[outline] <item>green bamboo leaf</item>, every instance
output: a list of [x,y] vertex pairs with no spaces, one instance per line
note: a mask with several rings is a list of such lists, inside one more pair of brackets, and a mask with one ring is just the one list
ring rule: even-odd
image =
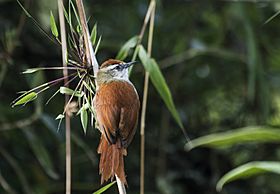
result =
[[94,94],[94,92],[90,86],[91,85],[88,85],[86,81],[83,80],[83,86],[85,86],[87,90],[93,94]]
[[[84,109],[86,110],[90,108],[91,110],[91,108],[88,102],[84,104],[83,105],[76,114],[77,115],[81,114],[83,108]],[[86,97],[87,96],[84,96],[86,100],[87,101],[88,101]]]
[[219,133],[215,133],[213,134],[200,137],[189,142],[185,145],[185,150],[190,150],[197,147],[204,146],[202,147],[220,148],[224,148],[238,144],[243,143],[262,142],[260,143],[269,142],[280,142],[280,130],[278,129],[262,126],[254,126],[252,127],[246,127],[228,131]]
[[23,130],[28,140],[29,144],[33,151],[41,166],[42,166],[44,170],[50,177],[54,179],[58,179],[59,177],[57,173],[55,171],[54,166],[50,158],[50,154],[41,142],[40,139],[38,139],[32,131],[28,130]]
[[134,48],[136,45],[138,40],[138,36],[134,36],[128,40],[122,47],[118,53],[116,57],[116,59],[123,60],[126,58],[131,48]]
[[69,16],[64,6],[63,7],[64,16],[66,20],[69,25],[71,24],[69,18]]
[[102,39],[102,36],[100,36],[97,42],[95,49],[95,55],[97,53]]
[[84,104],[82,108],[81,107],[80,117],[83,129],[85,134],[86,134],[88,122],[88,115],[87,110]]
[[76,91],[76,92],[73,90],[69,88],[65,87],[60,87],[60,93],[62,94],[73,95],[77,97],[82,97],[83,95],[83,93],[79,91]]
[[66,87],[60,87],[60,92],[61,94],[65,94],[72,95],[74,92],[75,91],[71,89]]
[[91,32],[91,36],[90,37],[92,44],[93,45],[95,45],[97,34],[97,24],[95,24]]
[[268,173],[268,172],[280,174],[280,162],[266,161],[262,161],[260,162],[256,161],[254,162],[250,162],[240,166],[230,171],[223,176],[218,182],[216,186],[216,190],[219,191],[221,191],[224,185],[235,180],[241,179],[245,179],[259,174]]
[[142,45],[139,45],[138,48],[138,55],[143,64],[145,69],[148,68],[149,68],[149,67],[148,63],[149,64],[151,59],[148,55],[145,49]]
[[93,193],[94,194],[100,194],[104,192],[108,189],[117,182],[115,181],[113,182],[112,182],[106,185]]
[[68,13],[69,25],[71,29],[72,27],[72,19],[71,6],[71,2],[73,1],[69,0],[68,3]]
[[21,1],[17,0],[17,2],[28,18],[30,18],[39,29],[45,36],[53,42],[56,43],[56,39],[55,41],[54,38],[48,35],[48,34],[40,25],[35,18],[32,17],[32,16],[24,7],[20,2]]
[[[76,8],[73,2],[71,0],[69,1],[73,11],[74,11],[74,14],[78,23],[77,31],[79,27],[80,30],[81,28],[81,24],[78,13],[77,12]],[[71,22],[71,12],[69,7],[69,19]]]
[[52,11],[50,11],[50,25],[52,34],[57,38],[58,38],[58,34],[59,36],[57,26],[55,20],[55,19],[53,15]]
[[183,125],[175,106],[174,103],[170,90],[162,74],[158,65],[155,60],[149,57],[143,46],[141,46],[140,45],[138,54],[141,61],[146,71],[149,72],[151,80],[158,93],[159,93],[173,117],[182,130],[183,129]]
[[12,107],[16,107],[14,106],[25,104],[36,99],[37,97],[37,93],[35,92],[31,92],[25,95],[14,103],[12,106]]

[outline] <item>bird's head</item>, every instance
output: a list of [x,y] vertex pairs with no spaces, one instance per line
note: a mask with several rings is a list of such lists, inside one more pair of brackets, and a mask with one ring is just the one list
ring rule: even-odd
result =
[[98,85],[112,81],[122,80],[125,81],[129,81],[129,77],[128,68],[132,65],[136,63],[137,62],[128,62],[128,63],[118,60],[114,59],[110,59],[106,61],[101,65],[96,78]]

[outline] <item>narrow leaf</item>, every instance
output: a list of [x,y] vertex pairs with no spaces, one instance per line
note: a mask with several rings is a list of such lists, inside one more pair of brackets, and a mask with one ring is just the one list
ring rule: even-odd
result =
[[95,24],[91,32],[90,38],[93,46],[94,45],[95,45],[97,34],[97,24]]
[[218,182],[216,186],[216,190],[219,191],[221,191],[224,185],[235,180],[241,179],[245,179],[256,175],[270,172],[280,174],[280,162],[267,161],[263,161],[259,162],[257,161],[255,162],[250,162],[240,166],[230,171],[223,176]]
[[183,125],[175,106],[174,103],[170,90],[162,74],[158,65],[155,60],[149,57],[143,46],[140,46],[138,55],[146,71],[149,72],[151,80],[158,93],[159,93],[173,117],[182,130],[183,129]]
[[57,27],[54,16],[53,15],[52,10],[50,13],[50,25],[52,34],[57,38],[58,38],[58,34],[59,36]]
[[118,53],[116,57],[116,59],[123,60],[127,57],[130,50],[130,49],[135,47],[137,43],[138,39],[138,36],[133,36],[135,37],[130,38],[122,47]]
[[219,133],[215,133],[210,135],[203,136],[193,140],[185,145],[185,149],[190,150],[197,147],[204,146],[202,147],[220,148],[224,148],[238,144],[244,143],[261,142],[280,142],[280,130],[274,128],[262,126],[254,126],[252,127],[246,127],[228,131]]
[[70,25],[69,15],[68,14],[64,6],[63,7],[64,16],[68,24]]
[[66,87],[60,87],[60,93],[62,94],[66,94],[71,95],[75,92],[71,89]]
[[93,94],[94,94],[94,92],[90,86],[90,85],[87,84],[86,81],[83,80],[83,86],[85,86],[87,90]]
[[100,36],[97,42],[95,49],[95,53],[97,53],[102,39],[102,36]]
[[86,134],[88,121],[88,115],[87,110],[85,106],[85,104],[81,109],[80,117],[83,129],[85,134]]
[[29,94],[25,95],[13,104],[12,107],[19,105],[25,104],[36,99],[37,97],[37,93],[35,92],[30,92]]
[[75,91],[69,88],[65,87],[60,87],[60,93],[62,94],[73,95],[77,97],[82,97],[83,95],[83,93],[78,91],[75,92]]
[[46,37],[52,41],[52,42],[57,43],[57,42],[53,37],[49,36],[47,32],[43,29],[37,21],[37,20],[34,19],[31,15],[24,7],[20,2],[21,1],[17,0],[17,2],[24,12],[28,18],[30,18],[39,29]]
[[94,194],[100,194],[104,192],[108,189],[117,182],[115,181],[113,182],[112,182],[106,185],[93,193]]
[[[74,12],[74,14],[78,23],[79,28],[78,26],[77,31],[78,33],[78,28],[81,29],[81,25],[78,13],[77,14],[76,8],[72,1],[69,1]],[[71,17],[71,11],[69,9],[69,17]],[[69,19],[71,22],[71,18]]]

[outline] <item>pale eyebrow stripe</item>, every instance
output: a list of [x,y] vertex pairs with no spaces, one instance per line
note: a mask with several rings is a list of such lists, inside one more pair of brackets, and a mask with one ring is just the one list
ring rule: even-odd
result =
[[111,65],[105,68],[106,69],[111,70],[115,68],[118,64],[114,64],[116,65]]

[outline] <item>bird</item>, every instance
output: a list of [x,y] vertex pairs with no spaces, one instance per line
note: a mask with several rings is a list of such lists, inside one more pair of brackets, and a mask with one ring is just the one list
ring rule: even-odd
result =
[[102,63],[96,76],[97,87],[94,102],[96,117],[101,136],[99,145],[97,151],[100,155],[99,168],[99,173],[101,176],[101,184],[110,179],[113,180],[116,175],[123,184],[127,186],[126,176],[124,168],[124,158],[127,154],[127,149],[135,134],[138,120],[138,116],[140,107],[140,103],[137,91],[129,78],[128,68],[137,62],[130,62],[126,63],[122,61],[114,59],[110,59]]

